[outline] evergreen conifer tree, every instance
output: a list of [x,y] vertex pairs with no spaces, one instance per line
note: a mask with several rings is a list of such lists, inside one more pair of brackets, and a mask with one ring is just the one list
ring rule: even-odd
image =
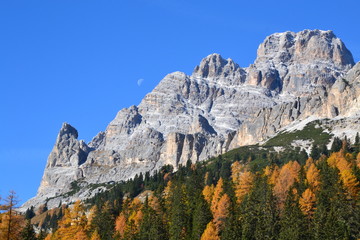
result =
[[204,231],[207,225],[210,221],[212,219],[212,215],[208,204],[204,199],[203,196],[199,195],[197,200],[195,209],[193,213],[192,228],[192,238],[195,239],[200,239],[202,234]]
[[282,240],[286,240],[290,239],[295,240],[307,239],[311,239],[308,233],[307,228],[307,222],[303,214],[300,209],[299,204],[292,191],[289,191],[285,204],[284,210],[281,216],[280,224],[281,230],[280,228],[279,239]]
[[30,220],[28,220],[26,225],[21,232],[21,240],[37,240],[35,232],[31,223]]

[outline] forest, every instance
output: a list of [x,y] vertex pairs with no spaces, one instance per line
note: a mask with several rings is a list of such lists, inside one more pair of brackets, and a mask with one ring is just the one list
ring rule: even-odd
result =
[[145,240],[168,239],[172,240],[187,239],[215,240],[256,239],[360,239],[360,207],[359,203],[360,177],[360,142],[357,134],[354,144],[350,144],[349,140],[336,138],[329,150],[324,146],[315,146],[309,155],[297,148],[291,151],[275,152],[272,147],[249,146],[236,149],[203,162],[193,163],[189,160],[185,166],[179,165],[175,172],[173,167],[168,165],[155,172],[136,175],[133,179],[115,184],[107,191],[102,192],[90,199],[76,202],[70,205],[60,204],[56,209],[47,209],[46,204],[35,211],[33,207],[24,214],[16,212],[16,195],[13,191],[1,203],[0,240],[35,239],[44,240],[107,240],[114,239]]

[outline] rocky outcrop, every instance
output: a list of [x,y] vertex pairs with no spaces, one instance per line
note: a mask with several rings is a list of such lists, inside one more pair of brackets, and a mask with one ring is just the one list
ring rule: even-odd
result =
[[63,167],[76,167],[80,165],[86,161],[87,156],[90,151],[90,148],[82,140],[80,141],[77,140],[78,134],[77,130],[67,123],[64,123],[59,133],[54,147],[52,151],[49,156],[46,168]]
[[358,63],[343,77],[338,79],[333,86],[329,92],[329,96],[326,105],[324,105],[325,110],[329,116],[334,117],[339,115],[350,116],[355,114],[359,111],[360,107],[360,63]]
[[[63,125],[53,150],[49,157],[42,182],[37,196],[23,206],[37,205],[48,196],[54,205],[65,196],[59,196],[69,190],[70,183],[75,180],[84,185],[124,180],[132,177],[141,172],[156,170],[165,164],[170,164],[177,168],[179,164],[184,164],[189,160],[194,162],[203,160],[243,145],[258,143],[265,140],[290,124],[313,116],[321,118],[325,117],[344,116],[357,114],[360,106],[359,93],[359,63],[349,72],[354,63],[352,56],[341,40],[334,35],[332,31],[306,30],[297,33],[291,32],[277,33],[270,36],[259,46],[255,63],[246,68],[242,68],[231,59],[224,59],[218,54],[212,54],[203,59],[190,76],[180,72],[169,73],[151,93],[147,94],[138,106],[132,106],[120,111],[104,132],[100,132],[88,145],[77,139],[77,131],[68,124]],[[91,195],[85,186],[77,195],[66,200],[71,201],[76,197],[84,198]]]
[[59,197],[53,203],[48,206],[52,207],[57,206],[59,199],[62,199],[61,195],[71,190],[71,183],[75,181],[83,178],[83,172],[80,166],[86,162],[88,155],[92,150],[84,141],[78,139],[78,131],[68,123],[64,123],[61,128],[58,135],[54,146],[48,158],[46,166],[37,195],[35,198],[29,200],[25,205],[36,206],[50,200],[48,199]]
[[249,83],[253,85],[260,85],[275,90],[299,95],[305,93],[312,94],[313,88],[320,86],[329,87],[335,82],[336,78],[348,71],[354,65],[354,61],[352,55],[341,40],[335,36],[332,31],[311,30],[306,30],[296,33],[292,32],[278,33],[268,36],[263,43],[259,46],[255,63],[249,67]]
[[244,82],[246,78],[246,72],[241,68],[231,59],[224,59],[218,54],[215,53],[208,56],[201,61],[200,65],[196,66],[193,72],[194,77],[202,78],[219,80],[226,79],[226,82],[231,85],[236,85],[240,84]]

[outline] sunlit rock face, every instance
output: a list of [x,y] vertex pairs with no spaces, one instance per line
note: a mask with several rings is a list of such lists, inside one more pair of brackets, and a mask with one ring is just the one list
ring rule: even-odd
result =
[[[359,63],[353,69],[354,59],[341,40],[331,31],[305,30],[297,33],[292,32],[276,33],[269,36],[259,46],[255,62],[248,67],[243,68],[230,59],[224,59],[218,54],[212,54],[204,58],[190,76],[181,72],[171,73],[164,77],[151,93],[146,95],[139,105],[120,110],[113,121],[88,144],[77,140],[77,130],[68,124],[62,126],[53,150],[49,156],[42,181],[36,197],[24,204],[23,210],[32,205],[37,206],[47,199],[49,207],[57,206],[60,201],[69,202],[79,198],[86,198],[95,194],[98,189],[86,188],[90,184],[103,183],[128,179],[142,172],[155,170],[166,164],[170,164],[177,168],[179,164],[184,164],[189,160],[194,162],[203,160],[243,145],[258,143],[265,140],[290,124],[305,119],[310,116],[319,118],[349,116],[355,116],[360,108],[359,91]],[[83,188],[74,195],[65,196],[74,180]]]

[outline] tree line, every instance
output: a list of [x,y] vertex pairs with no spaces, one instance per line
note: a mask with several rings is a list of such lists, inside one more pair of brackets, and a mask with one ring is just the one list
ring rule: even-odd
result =
[[[23,222],[17,233],[8,227],[9,209],[2,211],[0,239],[82,239],[86,240],[131,239],[135,240],[160,239],[200,239],[204,240],[237,239],[360,239],[360,207],[359,203],[360,173],[359,135],[352,145],[348,140],[335,139],[331,148],[314,147],[309,156],[299,149],[296,153],[281,152],[277,153],[268,149],[256,151],[250,148],[235,151],[204,162],[193,163],[189,161],[175,171],[172,166],[165,166],[152,174],[148,173],[138,175],[134,178],[117,184],[111,189],[83,202],[77,201],[71,206],[60,206],[56,212],[45,211],[49,219],[38,224],[36,229],[44,229],[35,236],[30,222]],[[37,215],[30,208],[25,215],[30,219]],[[16,223],[16,218],[25,217],[14,214],[10,225]],[[18,238],[3,238],[9,232]]]

